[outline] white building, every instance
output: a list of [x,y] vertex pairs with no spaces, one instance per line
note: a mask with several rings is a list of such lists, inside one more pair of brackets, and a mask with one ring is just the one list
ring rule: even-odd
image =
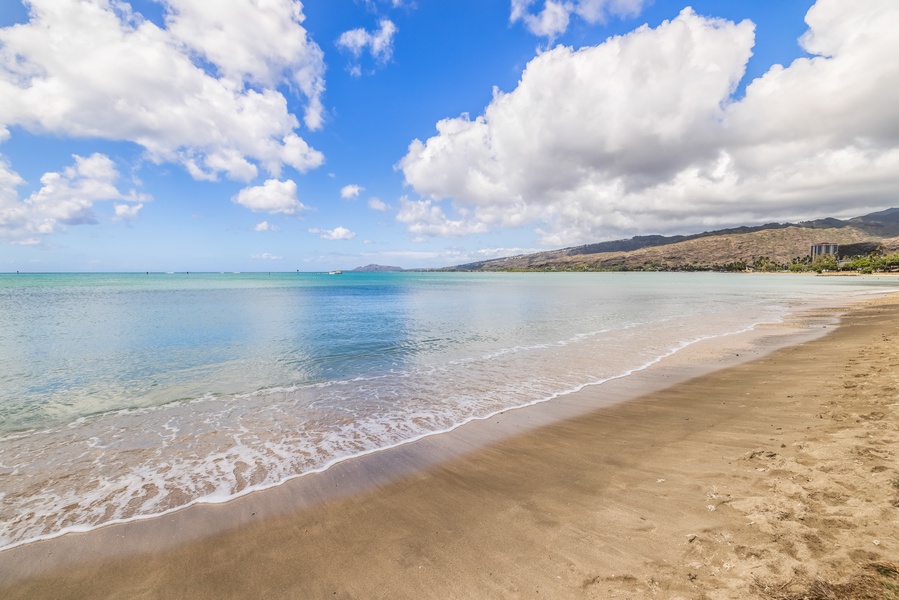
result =
[[817,257],[827,255],[832,255],[836,257],[838,256],[839,249],[839,245],[837,244],[825,242],[826,243],[817,243],[812,245],[810,252],[811,260],[814,261]]

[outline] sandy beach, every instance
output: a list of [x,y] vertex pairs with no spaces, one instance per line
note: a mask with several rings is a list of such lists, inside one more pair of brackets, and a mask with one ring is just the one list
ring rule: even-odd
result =
[[[387,478],[356,493],[334,494],[296,510],[269,510],[258,504],[227,531],[181,543],[137,542],[146,552],[98,553],[96,558],[21,574],[57,551],[72,547],[74,535],[0,553],[0,596],[7,598],[862,598],[896,597],[899,575],[893,562],[899,559],[899,473],[893,449],[899,437],[899,303],[895,295],[850,308],[834,333],[617,404],[512,436],[422,468],[411,465],[405,475]],[[90,539],[108,541],[117,531],[109,527]]]

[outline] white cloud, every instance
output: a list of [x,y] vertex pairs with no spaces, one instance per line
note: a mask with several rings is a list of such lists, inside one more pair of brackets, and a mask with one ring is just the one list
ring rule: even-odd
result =
[[[280,159],[283,163],[291,166],[302,173],[318,167],[322,165],[324,161],[324,156],[319,152],[310,147],[304,140],[294,133],[289,133],[283,139],[283,145],[280,150]],[[274,164],[270,171],[276,174],[279,170]]]
[[479,249],[469,255],[472,260],[486,260],[503,257],[510,257],[539,252],[543,249],[535,248],[507,247],[500,247],[496,248],[487,248]]
[[17,188],[26,182],[13,170],[8,162],[4,157],[0,156],[0,236],[13,240],[38,241],[33,238],[26,237],[34,232],[29,225],[28,213],[30,212],[27,204],[23,204],[19,199]]
[[364,3],[369,10],[373,12],[378,12],[378,3],[386,4],[390,4],[392,8],[414,8],[415,6],[416,0],[363,0]]
[[535,13],[530,12],[531,6],[535,4],[535,0],[511,0],[510,23],[522,21],[529,31],[536,35],[551,38],[557,37],[567,30],[571,15],[575,14],[590,24],[606,21],[609,16],[626,17],[637,16],[650,0],[576,0],[570,1],[544,0],[542,9]]
[[416,201],[403,197],[400,201],[400,209],[397,215],[397,220],[407,225],[407,230],[419,240],[426,236],[463,236],[473,233],[486,232],[488,229],[486,225],[477,221],[464,219],[452,220],[448,218],[441,207],[430,200]]
[[339,226],[331,230],[324,230],[315,228],[309,229],[309,233],[319,234],[322,239],[331,240],[348,240],[353,239],[357,234],[343,227]]
[[26,183],[12,168],[8,161],[0,154],[0,201],[7,202],[18,199],[16,188]]
[[297,184],[292,180],[281,181],[270,179],[260,186],[253,186],[245,188],[232,198],[232,202],[245,206],[254,212],[267,212],[273,214],[281,214],[292,215],[309,208],[297,200]]
[[[341,34],[336,42],[337,47],[350,52],[357,61],[367,49],[375,61],[382,64],[387,62],[392,58],[394,37],[398,30],[394,23],[388,19],[380,19],[380,29],[369,32],[362,28],[350,30]],[[350,73],[355,76],[361,75],[361,67],[357,64],[349,67]]]
[[250,257],[253,260],[271,260],[275,261],[283,259],[283,256],[274,255],[269,253],[264,253],[260,254],[255,254]]
[[355,184],[351,184],[343,187],[340,192],[341,198],[346,199],[355,199],[359,197],[359,195],[365,188]]
[[[576,50],[559,46],[531,60],[516,89],[509,93],[497,92],[482,116],[472,119],[467,115],[438,122],[437,135],[424,142],[414,140],[398,166],[424,202],[405,202],[398,218],[415,235],[458,235],[461,231],[534,224],[542,243],[559,246],[645,232],[689,231],[752,222],[801,219],[828,214],[847,216],[892,205],[899,185],[899,121],[896,117],[899,63],[884,57],[899,56],[899,5],[890,0],[820,0],[808,13],[809,32],[801,39],[806,50],[817,55],[774,67],[749,85],[742,100],[732,98],[754,45],[754,25],[700,17],[687,8],[675,19],[654,29],[645,26],[597,46]],[[449,198],[459,219],[450,220],[434,202]]]
[[406,261],[423,261],[434,262],[436,258],[443,264],[459,264],[463,262],[467,262],[470,257],[466,252],[458,249],[447,249],[443,250],[430,251],[408,250],[400,250],[362,253],[360,256],[370,260],[389,260],[400,259]]
[[204,56],[219,68],[228,79],[248,82],[264,87],[276,87],[286,78],[299,89],[309,101],[304,120],[309,129],[317,129],[322,124],[322,107],[320,99],[324,89],[324,64],[322,51],[308,36],[301,24],[305,19],[300,2],[295,0],[270,0],[258,1],[228,0],[210,3],[206,0],[162,0],[169,10],[166,19],[167,29],[176,40]]
[[139,203],[135,204],[115,204],[114,209],[115,219],[122,221],[130,221],[136,218],[139,212],[143,207],[143,203]]
[[513,0],[513,6],[511,19],[513,23],[519,19],[523,20],[527,29],[536,35],[554,38],[565,31],[568,26],[571,7],[565,3],[546,0],[543,9],[537,14],[528,13],[528,5],[532,3],[521,0]]
[[497,258],[537,252],[541,249],[529,248],[492,248],[470,251],[461,247],[448,247],[443,249],[431,250],[385,250],[374,252],[364,252],[359,254],[360,259],[385,264],[401,263],[407,268],[412,268],[428,266],[436,266],[457,265]]
[[262,221],[254,226],[254,232],[276,232],[280,230],[280,229],[276,224],[272,224],[267,221]]
[[245,182],[256,176],[259,167],[277,176],[284,163],[303,170],[320,165],[324,158],[295,134],[299,124],[277,86],[287,85],[305,98],[305,125],[314,129],[322,125],[323,55],[302,26],[301,4],[294,0],[232,0],[210,3],[199,0],[162,0],[167,27],[162,28],[134,13],[126,2],[106,0],[30,0],[29,22],[0,29],[0,131],[13,124],[35,132],[82,138],[89,137],[133,142],[142,146],[153,161],[181,163],[197,179],[214,179],[222,174]]
[[383,212],[389,210],[390,206],[378,198],[377,197],[373,197],[368,199],[368,206],[370,209]]
[[[75,163],[61,172],[47,172],[40,179],[42,187],[24,200],[19,199],[17,188],[25,183],[4,159],[0,156],[0,236],[16,243],[38,243],[40,236],[56,233],[65,230],[67,226],[98,223],[94,210],[95,202],[115,200],[138,202],[149,199],[133,191],[124,194],[116,186],[119,175],[112,160],[103,154],[96,153],[88,157],[73,155]],[[136,216],[143,204],[131,206],[119,204],[114,207],[117,219]]]

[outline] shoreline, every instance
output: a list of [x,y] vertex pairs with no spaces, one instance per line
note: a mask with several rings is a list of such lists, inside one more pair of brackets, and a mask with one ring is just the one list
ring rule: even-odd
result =
[[[27,597],[54,581],[77,579],[91,581],[95,591],[112,584],[102,573],[106,568],[131,562],[152,563],[154,573],[165,571],[166,558],[187,553],[197,560],[197,549],[226,540],[239,555],[243,537],[261,541],[286,527],[294,531],[296,522],[318,522],[311,515],[326,515],[325,522],[340,523],[346,506],[359,513],[369,501],[382,504],[400,489],[420,500],[411,507],[423,510],[437,501],[415,487],[418,482],[435,480],[441,482],[463,476],[474,477],[481,483],[474,491],[488,489],[490,470],[478,466],[478,457],[493,456],[489,462],[498,477],[508,468],[521,468],[508,454],[508,447],[521,448],[554,432],[556,442],[568,446],[567,435],[582,436],[587,425],[603,428],[603,419],[619,419],[622,427],[604,432],[625,444],[643,439],[638,435],[644,424],[623,418],[629,414],[631,419],[651,405],[667,414],[679,408],[659,404],[658,396],[670,395],[684,386],[701,385],[703,379],[722,377],[724,373],[745,368],[785,352],[797,352],[814,344],[826,344],[829,337],[766,353],[764,348],[756,348],[755,353],[764,355],[759,359],[749,356],[732,362],[724,371],[714,370],[721,364],[711,361],[690,375],[699,375],[686,382],[677,382],[678,375],[683,378],[683,365],[695,363],[697,356],[679,356],[675,363],[653,371],[641,390],[630,389],[625,385],[600,386],[607,404],[596,408],[596,394],[587,389],[572,395],[569,402],[554,400],[549,408],[545,404],[496,415],[497,423],[469,424],[451,433],[333,467],[312,485],[284,485],[279,488],[250,495],[226,505],[199,505],[158,520],[145,528],[140,522],[108,526],[90,533],[66,536],[45,542],[37,542],[0,553],[0,572],[6,582],[29,575],[36,578],[8,591],[16,597]],[[53,553],[78,552],[83,560],[65,564],[47,558]],[[171,539],[172,533],[191,521],[195,537],[188,541]],[[222,520],[225,513],[235,520],[234,526],[210,535],[208,525]],[[136,547],[119,552],[112,541],[137,537]],[[849,312],[848,320],[875,308],[844,308],[835,312]],[[893,296],[868,303],[888,305],[897,298]],[[340,554],[327,540],[321,540],[322,546]],[[528,495],[525,482],[515,490]],[[558,460],[571,461],[570,452],[564,453]],[[307,494],[299,499],[295,496],[299,487]],[[686,420],[700,420],[707,415],[694,415]],[[605,474],[623,476],[613,468]],[[86,593],[60,597],[89,597]],[[551,517],[559,511],[555,510],[543,511]],[[665,437],[665,432],[655,431],[652,435]],[[608,446],[610,442],[605,437],[599,445]],[[399,589],[397,596],[410,598]],[[345,541],[353,540],[353,535],[344,535]],[[496,452],[504,455],[500,461],[495,458]],[[641,397],[626,402],[635,393]],[[764,337],[756,335],[755,344]],[[488,428],[494,435],[484,435]]]
[[[172,511],[192,502],[223,503],[247,489],[275,486],[286,478],[359,453],[400,443],[414,436],[449,428],[468,418],[545,399],[584,384],[624,373],[703,335],[720,336],[754,324],[779,321],[786,312],[816,301],[842,302],[877,288],[895,288],[895,279],[864,284],[770,278],[740,281],[712,274],[635,276],[633,284],[602,276],[557,277],[546,285],[529,276],[516,277],[506,285],[482,286],[477,278],[437,278],[435,285],[391,285],[373,288],[412,299],[412,306],[423,306],[419,292],[438,299],[444,287],[468,292],[445,296],[455,312],[451,323],[427,310],[394,311],[392,303],[374,302],[374,310],[390,322],[411,316],[412,327],[397,327],[357,344],[368,349],[370,340],[385,352],[355,354],[359,347],[338,341],[382,320],[354,301],[351,311],[361,327],[341,327],[338,335],[329,318],[296,319],[291,309],[275,311],[260,333],[239,326],[241,310],[229,311],[228,326],[215,327],[216,336],[202,326],[209,311],[196,308],[153,319],[166,327],[159,335],[119,336],[119,328],[131,331],[130,316],[95,334],[88,357],[77,346],[80,335],[62,335],[74,343],[56,351],[56,357],[22,362],[25,376],[14,379],[4,395],[4,416],[12,434],[0,441],[6,495],[0,513],[0,547],[68,531],[95,529],[102,524]],[[204,282],[195,293],[176,283],[172,289],[177,306],[212,306],[219,284]],[[234,298],[250,299],[262,322],[270,292],[253,290],[233,292]],[[218,361],[217,335],[240,337],[232,361]],[[103,302],[80,302],[83,281],[75,278],[71,301],[99,319]],[[30,333],[26,318],[13,328],[37,349],[50,342],[39,329]],[[128,277],[95,280],[100,289],[120,286],[141,298],[144,284],[127,285]],[[178,364],[163,338],[182,348],[197,342],[196,351]],[[139,359],[117,367],[113,351],[122,343]],[[293,297],[307,297],[302,285],[274,293],[290,308]],[[309,356],[301,340],[310,326],[316,331]],[[326,301],[313,311],[318,316],[333,314]],[[46,288],[54,292],[69,285],[57,282]],[[33,425],[19,437],[15,425]],[[63,328],[79,330],[81,318]],[[283,336],[280,329],[291,330],[301,337]],[[316,291],[309,298],[331,298]],[[448,322],[456,333],[440,330]],[[197,292],[204,301],[188,302]]]
[[[198,499],[159,513],[141,514],[96,525],[77,525],[55,532],[15,542],[0,548],[0,575],[3,575],[3,557],[29,546],[52,544],[60,539],[71,538],[67,543],[86,537],[102,537],[102,529],[140,527],[142,523],[158,523],[170,519],[179,533],[170,535],[172,543],[210,534],[210,530],[196,531],[186,523],[194,512],[215,511],[221,512],[243,502],[250,496],[269,494],[275,496],[278,489],[285,486],[297,488],[281,496],[312,496],[320,503],[320,489],[330,485],[317,480],[335,477],[344,478],[343,470],[353,471],[355,480],[366,481],[341,494],[361,492],[376,484],[431,466],[476,448],[500,441],[505,437],[582,415],[607,406],[630,400],[697,376],[732,366],[781,347],[807,341],[824,334],[816,329],[837,326],[838,316],[860,301],[858,296],[855,301],[839,306],[820,302],[787,312],[783,320],[776,322],[761,322],[731,332],[688,340],[643,364],[601,380],[585,383],[521,405],[504,408],[483,416],[473,416],[444,430],[429,432],[392,445],[363,451],[358,454],[336,458],[321,467],[290,476],[278,482],[249,488],[223,499]],[[285,498],[276,502],[287,511],[306,508],[310,503]],[[385,474],[378,478],[370,478],[365,471],[372,469]],[[216,532],[223,528],[210,523],[204,516],[204,521]],[[84,559],[69,552],[75,562]],[[313,481],[306,487],[305,480]]]

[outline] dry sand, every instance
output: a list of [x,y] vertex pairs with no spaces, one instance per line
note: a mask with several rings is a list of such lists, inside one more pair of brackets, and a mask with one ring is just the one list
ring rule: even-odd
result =
[[[899,587],[892,561],[899,559],[899,469],[894,452],[899,432],[899,301],[894,295],[852,310],[831,335],[607,408],[515,436],[369,490],[149,554],[106,558],[40,573],[0,590],[2,598],[794,598],[814,588],[813,598],[896,598]],[[880,586],[874,596],[852,595],[866,585]],[[53,552],[53,542],[39,551]]]

